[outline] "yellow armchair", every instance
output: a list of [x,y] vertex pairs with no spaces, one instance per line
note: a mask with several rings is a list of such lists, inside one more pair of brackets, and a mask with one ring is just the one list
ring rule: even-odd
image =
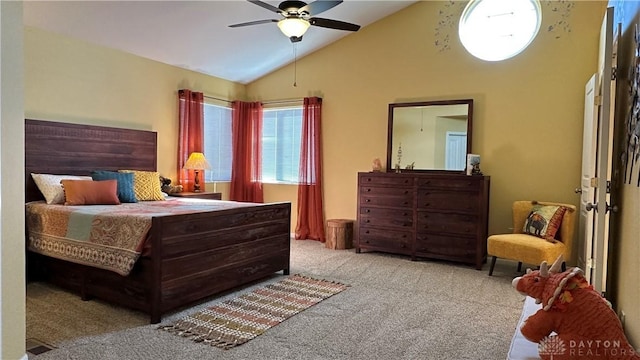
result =
[[[550,202],[522,201],[515,201],[512,208],[513,212],[513,233],[492,235],[487,239],[487,254],[492,257],[489,273],[489,277],[492,275],[497,257],[518,261],[518,271],[521,271],[522,263],[530,264],[538,266],[544,260],[551,265],[561,253],[566,261],[572,261],[572,245],[574,234],[576,211],[576,207],[572,205]],[[561,223],[553,242],[523,232],[523,227],[535,204],[563,206],[567,208],[563,215]]]

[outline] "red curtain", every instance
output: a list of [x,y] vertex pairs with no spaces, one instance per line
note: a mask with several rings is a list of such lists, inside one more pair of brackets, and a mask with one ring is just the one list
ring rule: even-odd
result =
[[322,99],[317,97],[304,98],[303,119],[299,175],[297,219],[297,225],[295,231],[295,239],[311,239],[325,242],[322,184],[321,107]]
[[233,155],[231,180],[230,189],[230,200],[263,203],[263,192],[261,180],[262,138],[263,106],[261,102],[250,102],[232,101],[232,143]]
[[[177,169],[178,177],[178,183],[183,185],[184,191],[193,191],[195,175],[193,170],[187,170],[183,169],[184,164],[192,152],[204,152],[204,97],[202,92],[193,92],[186,89],[178,90],[179,110],[179,136]],[[204,184],[202,177],[204,171],[199,171],[200,184]]]

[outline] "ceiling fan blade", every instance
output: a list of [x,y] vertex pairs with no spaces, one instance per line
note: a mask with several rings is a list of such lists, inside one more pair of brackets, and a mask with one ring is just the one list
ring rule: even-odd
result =
[[311,15],[316,15],[328,10],[338,5],[343,2],[342,0],[338,1],[331,1],[317,0],[305,6],[304,6],[298,10],[298,13],[306,12]]
[[232,28],[239,27],[254,25],[263,24],[267,23],[278,22],[278,20],[272,19],[269,19],[265,20],[261,20],[248,22],[230,25],[228,26]]
[[316,26],[334,29],[349,31],[358,31],[361,27],[358,25],[341,21],[321,18],[310,18],[309,21],[310,24]]
[[278,13],[282,12],[281,11],[280,9],[269,4],[258,0],[248,0],[248,2],[252,3],[259,6],[271,11]]

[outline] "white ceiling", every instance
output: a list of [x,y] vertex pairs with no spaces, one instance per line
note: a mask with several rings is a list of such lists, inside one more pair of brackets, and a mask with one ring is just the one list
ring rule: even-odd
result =
[[[275,23],[271,23],[230,29],[227,25],[263,19],[281,19],[280,15],[244,0],[210,1],[37,1],[26,0],[24,4],[24,24],[133,54],[165,63],[241,83],[251,82],[293,61],[294,57],[294,45],[280,31]],[[357,24],[363,27],[416,2],[399,0],[385,1],[347,0],[337,6],[317,16]],[[343,31],[312,26],[296,46],[298,59],[353,32]],[[276,7],[279,1],[264,1]]]

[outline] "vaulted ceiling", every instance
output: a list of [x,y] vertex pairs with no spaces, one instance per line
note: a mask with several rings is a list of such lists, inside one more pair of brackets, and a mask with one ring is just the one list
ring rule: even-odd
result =
[[[294,44],[281,33],[275,22],[231,29],[228,25],[264,19],[281,19],[282,16],[244,0],[224,1],[24,1],[24,24],[103,46],[120,50],[164,63],[241,83],[249,83],[293,61],[294,53],[299,59],[353,32],[311,26],[305,34],[302,41]],[[364,27],[417,1],[379,1],[347,0],[342,3],[320,14],[319,17],[354,23]],[[264,1],[276,8],[280,2]]]

